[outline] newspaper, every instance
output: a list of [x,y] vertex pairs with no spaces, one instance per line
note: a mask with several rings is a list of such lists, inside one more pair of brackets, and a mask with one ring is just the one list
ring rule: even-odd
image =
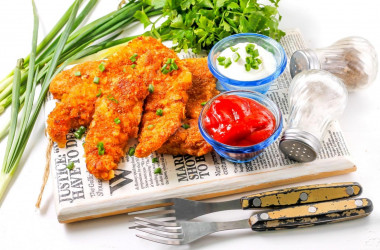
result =
[[[115,171],[115,178],[109,181],[100,181],[87,171],[82,144],[84,140],[76,140],[72,132],[67,135],[66,148],[60,148],[54,143],[51,160],[51,172],[53,180],[56,209],[59,222],[70,222],[149,208],[148,204],[162,203],[164,199],[176,197],[198,199],[203,199],[283,184],[355,171],[356,167],[352,161],[338,122],[333,122],[329,128],[323,143],[323,147],[317,160],[310,163],[299,164],[285,158],[279,150],[277,140],[253,161],[242,164],[229,162],[214,152],[199,157],[184,155],[165,155],[154,153],[148,157],[142,158],[131,157],[126,154],[121,160],[118,167]],[[267,94],[279,107],[283,114],[285,125],[289,111],[287,90],[291,80],[288,67],[284,72],[273,84]],[[296,30],[290,30],[281,42],[289,58],[294,51],[305,47],[304,41],[300,33]],[[45,110],[47,116],[55,106],[55,101],[51,97],[46,101]],[[69,162],[74,162],[75,168],[70,171],[66,167]],[[162,168],[162,174],[153,174],[156,167]],[[138,141],[130,141],[129,146],[136,146]],[[152,163],[152,157],[158,157],[158,163]],[[192,57],[192,54],[180,54],[181,57]]]

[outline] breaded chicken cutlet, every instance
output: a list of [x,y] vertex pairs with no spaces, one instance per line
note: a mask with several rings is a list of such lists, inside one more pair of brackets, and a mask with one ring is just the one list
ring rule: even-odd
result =
[[[133,40],[106,60],[81,64],[61,73],[52,81],[50,89],[54,96],[62,100],[48,116],[48,132],[53,141],[57,142],[60,147],[65,146],[65,136],[71,128],[76,128],[90,123],[84,146],[87,167],[90,173],[101,179],[108,180],[114,177],[114,170],[122,156],[129,138],[137,137],[140,121],[142,116],[144,100],[149,94],[149,85],[154,85],[157,93],[147,100],[145,106],[147,110],[144,115],[142,131],[139,139],[144,143],[142,152],[151,152],[160,147],[165,141],[153,134],[147,122],[153,122],[159,128],[168,127],[172,132],[165,135],[168,139],[178,128],[184,116],[184,112],[187,99],[187,91],[191,84],[191,74],[179,60],[175,53],[155,39],[148,37],[140,37]],[[173,60],[177,63],[178,68],[172,72],[165,74],[160,70],[168,59]],[[160,117],[152,117],[152,113],[157,105],[160,106],[167,103],[168,115]],[[177,97],[165,93],[178,93]],[[150,141],[145,145],[146,140]]]
[[161,147],[177,130],[181,125],[182,120],[185,118],[185,110],[188,99],[188,95],[187,91],[190,89],[192,82],[192,75],[187,69],[182,61],[180,61],[175,52],[172,50],[170,55],[164,54],[158,56],[161,63],[155,64],[158,66],[152,72],[168,70],[172,67],[177,68],[171,72],[161,73],[152,81],[151,92],[145,101],[143,117],[141,123],[141,130],[139,136],[139,143],[136,148],[135,156],[140,157],[146,157]]
[[174,135],[170,137],[168,141],[159,149],[156,151],[159,153],[177,155],[183,155],[187,154],[197,156],[206,154],[212,151],[212,146],[205,141],[200,133],[198,125],[198,118],[203,106],[201,104],[206,102],[219,93],[219,92],[216,88],[216,80],[208,69],[207,58],[198,58],[194,59],[188,59],[182,60],[185,64],[192,74],[192,86],[188,91],[189,99],[186,105],[186,120],[183,122],[184,126],[179,128]]

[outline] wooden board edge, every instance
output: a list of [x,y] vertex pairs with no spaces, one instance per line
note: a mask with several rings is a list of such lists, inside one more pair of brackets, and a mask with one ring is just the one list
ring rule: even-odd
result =
[[[321,173],[302,176],[281,180],[255,185],[248,186],[243,188],[236,189],[228,191],[212,193],[206,195],[202,195],[191,197],[188,199],[197,200],[201,200],[218,197],[240,193],[268,188],[296,183],[306,181],[324,178],[351,173],[357,170],[357,168],[355,165],[352,167],[347,169],[328,172],[321,172]],[[160,204],[138,207],[131,208],[99,214],[87,216],[66,220],[58,220],[59,222],[64,224],[82,221],[110,216],[127,213],[140,211],[150,209],[172,205],[169,203],[163,203],[165,204]]]

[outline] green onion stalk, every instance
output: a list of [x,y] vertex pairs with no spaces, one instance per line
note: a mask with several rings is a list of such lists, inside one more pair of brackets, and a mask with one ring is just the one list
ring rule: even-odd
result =
[[[121,8],[82,27],[77,29],[95,5],[98,0],[91,0],[77,17],[78,10],[82,0],[76,0],[62,17],[54,28],[42,42],[37,45],[38,29],[38,17],[34,1],[32,0],[34,19],[34,26],[31,53],[22,60],[18,60],[16,68],[0,83],[0,112],[11,105],[11,118],[9,122],[0,132],[0,136],[8,135],[7,146],[0,174],[0,201],[2,200],[8,185],[18,166],[39,113],[45,100],[51,80],[68,65],[78,59],[91,55],[100,51],[129,41],[136,36],[115,40],[118,35],[122,33],[123,29],[137,20],[134,16],[135,12],[146,7],[146,15],[151,16],[160,14],[159,9],[155,9],[140,1],[131,1]],[[35,91],[37,83],[41,83],[41,90],[35,103]],[[64,30],[58,35],[62,28]]]
[[[71,56],[72,56],[74,52],[89,46],[99,40],[115,32],[122,30],[132,23],[138,21],[134,16],[137,11],[145,7],[147,16],[152,17],[161,13],[160,9],[155,9],[151,6],[149,6],[141,1],[131,1],[124,6],[76,30],[69,37],[62,53],[63,55],[59,63],[61,63]],[[51,61],[54,51],[60,36],[56,37],[67,20],[69,12],[73,7],[72,5],[66,13],[65,13],[47,36],[38,46],[36,51],[38,55],[36,59],[36,67],[42,67]],[[13,70],[7,77],[0,82],[0,114],[10,105],[9,100],[11,97],[13,77]],[[81,23],[93,8],[98,0],[90,0],[86,6],[76,19],[72,29],[76,29]],[[24,70],[21,71],[21,84],[23,85],[26,81],[28,75],[29,63],[29,59],[30,55],[27,55],[23,66]],[[54,36],[57,39],[53,40]],[[81,4],[82,0],[79,1]]]
[[[144,8],[147,16],[152,17],[161,13],[160,9],[155,9],[151,6],[148,6],[141,1],[131,1],[121,8],[106,15],[82,27],[75,30],[95,6],[98,0],[90,0],[75,20],[72,28],[74,31],[69,36],[66,42],[61,57],[57,60],[59,65],[70,59],[79,58],[78,53],[83,57],[90,55],[99,51],[119,44],[130,40],[135,37],[128,37],[114,41],[117,35],[121,34],[124,29],[133,22],[138,21],[134,16],[137,10]],[[22,105],[26,95],[26,83],[28,76],[30,67],[35,70],[38,68],[42,69],[38,78],[38,82],[45,76],[47,67],[49,67],[58,42],[62,34],[58,35],[59,32],[66,23],[73,8],[74,3],[65,13],[47,36],[36,48],[35,66],[31,67],[29,54],[24,61],[23,69],[20,69],[21,78],[20,95],[20,101]],[[14,76],[14,70],[0,83],[0,114],[6,110],[12,103],[12,84]],[[0,139],[3,139],[9,129],[10,123],[3,126],[0,130]],[[108,36],[112,36],[106,39],[101,43],[95,44],[100,40]],[[79,5],[83,0],[78,0]]]

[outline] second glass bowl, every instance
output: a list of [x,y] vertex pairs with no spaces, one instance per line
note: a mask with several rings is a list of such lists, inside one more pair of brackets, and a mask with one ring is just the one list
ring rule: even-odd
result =
[[[239,163],[246,162],[250,161],[257,157],[262,151],[274,142],[279,136],[282,130],[283,126],[282,116],[281,112],[275,103],[266,96],[257,92],[251,91],[243,91],[230,91],[224,92],[218,95],[213,98],[205,105],[200,114],[198,123],[200,132],[204,138],[209,144],[213,146],[214,150],[220,155],[230,161]],[[271,111],[275,118],[275,129],[271,136],[265,140],[257,144],[252,145],[248,146],[232,146],[221,143],[213,139],[207,132],[203,124],[204,118],[213,101],[223,95],[235,95],[252,99],[256,101]]]
[[[247,90],[256,91],[260,93],[265,94],[269,90],[271,83],[281,75],[285,68],[287,63],[287,59],[286,54],[282,46],[278,42],[271,38],[264,35],[252,33],[242,33],[227,37],[223,39],[213,46],[208,56],[208,65],[211,72],[219,81],[223,87],[227,90]],[[274,56],[276,63],[276,68],[274,72],[270,75],[264,78],[256,80],[248,81],[244,81],[232,79],[225,76],[216,68],[217,59],[222,51],[231,47],[239,43],[244,43],[246,42],[255,43],[270,52]]]

